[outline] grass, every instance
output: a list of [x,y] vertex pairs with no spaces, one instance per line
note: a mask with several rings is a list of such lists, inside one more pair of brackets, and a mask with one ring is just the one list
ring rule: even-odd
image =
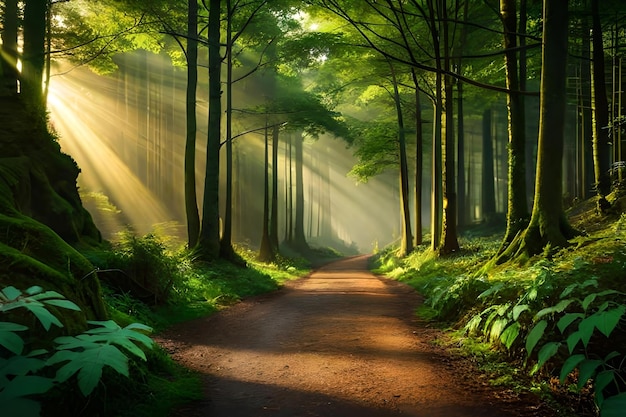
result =
[[[540,394],[547,404],[555,403],[563,415],[591,416],[597,413],[593,383],[582,381],[580,390],[576,387],[578,375],[577,369],[559,381],[559,371],[568,357],[574,354],[584,355],[590,360],[607,357],[608,353],[626,343],[626,319],[622,316],[608,338],[592,327],[590,341],[583,347],[581,343],[568,350],[565,340],[577,327],[576,323],[565,331],[557,329],[556,322],[566,314],[579,314],[584,318],[607,311],[620,313],[626,291],[626,214],[599,215],[592,201],[583,203],[570,212],[572,225],[586,233],[570,242],[570,246],[549,257],[537,256],[524,265],[510,263],[492,268],[485,274],[480,270],[496,252],[501,242],[501,235],[480,236],[478,229],[461,237],[461,251],[451,256],[437,259],[427,246],[420,246],[409,256],[403,259],[396,258],[394,248],[386,248],[374,258],[374,267],[377,272],[407,283],[424,295],[426,302],[415,312],[421,317],[449,330],[440,342],[449,349],[468,358],[489,375],[493,385],[503,385],[518,392],[526,391]],[[532,355],[526,353],[525,342],[539,320],[537,313],[545,308],[551,308],[564,299],[572,301],[562,309],[554,309],[541,317],[549,323]],[[625,391],[619,380],[625,376],[624,355],[621,351],[616,360],[604,362],[598,370],[612,372],[616,382],[610,384],[606,396]],[[537,355],[539,347],[557,343],[554,357],[544,353],[545,364]],[[585,297],[592,302],[584,310],[580,307]],[[506,333],[505,327],[516,325],[515,332]],[[571,288],[571,293],[563,297],[565,288]],[[607,289],[619,292],[606,294]],[[513,309],[519,306],[513,319]]]

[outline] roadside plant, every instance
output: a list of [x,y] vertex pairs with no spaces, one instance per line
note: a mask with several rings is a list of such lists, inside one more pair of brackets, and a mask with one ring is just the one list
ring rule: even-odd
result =
[[[130,354],[145,361],[146,357],[142,348],[152,349],[153,341],[143,333],[151,331],[150,327],[135,323],[122,328],[113,321],[87,321],[94,327],[76,336],[62,336],[54,339],[54,348],[50,350],[44,349],[27,350],[27,340],[21,334],[30,329],[26,326],[9,321],[1,321],[0,326],[0,403],[9,416],[39,416],[41,411],[41,403],[32,397],[49,392],[52,388],[69,380],[75,375],[81,393],[85,396],[89,396],[101,380],[103,367],[108,366],[121,375],[129,377],[128,356]],[[9,311],[17,309],[25,309],[34,315],[45,330],[49,331],[53,325],[60,328],[64,327],[60,320],[50,311],[49,307],[80,311],[79,307],[55,291],[44,291],[41,287],[33,286],[23,292],[10,285],[0,291],[0,313],[5,314]]]
[[[577,388],[581,390],[589,381],[593,383],[595,401],[600,411],[600,417],[610,417],[623,415],[623,411],[626,406],[626,351],[611,350],[621,345],[608,341],[617,334],[616,330],[624,320],[626,309],[626,293],[610,289],[589,293],[589,289],[598,288],[598,281],[594,277],[581,283],[574,283],[565,288],[560,295],[558,304],[540,310],[534,317],[534,325],[526,337],[526,347],[527,357],[531,356],[535,348],[540,346],[537,356],[537,361],[530,373],[535,373],[550,360],[560,353],[564,358],[560,369],[559,382],[564,383],[569,374],[577,369]],[[581,298],[573,296],[579,289],[585,289],[585,297]],[[542,339],[550,339],[558,335],[558,339],[539,344]],[[608,340],[603,343],[593,343],[603,336]],[[554,325],[558,331],[547,332],[546,329],[554,329]],[[605,346],[612,346],[607,350]]]

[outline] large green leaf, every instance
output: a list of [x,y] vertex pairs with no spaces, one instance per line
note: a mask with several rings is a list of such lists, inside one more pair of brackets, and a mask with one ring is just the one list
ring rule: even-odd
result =
[[567,346],[568,346],[568,350],[570,354],[573,353],[574,350],[576,346],[581,339],[581,336],[579,331],[575,331],[568,336],[566,340]]
[[[22,353],[24,346],[24,342],[22,338],[18,335],[11,331],[5,331],[0,328],[0,345],[16,355],[20,355]],[[5,323],[0,323],[1,324]]]
[[505,318],[501,317],[494,320],[494,321],[489,332],[489,338],[491,341],[495,341],[499,339],[503,331],[506,327],[509,321]]
[[514,322],[504,330],[500,336],[501,341],[507,349],[510,349],[513,344],[519,335],[521,326],[518,322]]
[[609,337],[619,322],[626,311],[626,305],[621,305],[616,308],[611,310],[605,311],[598,314],[596,319],[594,323],[595,327],[603,334],[607,337]]
[[593,334],[595,328],[596,318],[595,314],[582,320],[579,324],[578,328],[578,332],[580,336],[580,340],[581,340],[586,348]]
[[580,318],[581,319],[585,317],[584,314],[580,313],[569,313],[562,316],[557,323],[557,326],[561,333],[565,333],[564,332],[570,324],[571,324],[576,320]]
[[554,306],[548,307],[541,310],[535,315],[534,319],[537,320],[542,317],[549,314],[556,313],[560,313],[564,311],[574,300],[575,299],[567,299],[561,301],[557,304]]
[[579,370],[578,389],[580,389],[586,384],[589,379],[593,377],[598,367],[602,366],[604,362],[602,360],[592,359],[586,359],[579,364]]
[[45,366],[45,361],[41,359],[32,357],[18,355],[14,355],[5,360],[5,362],[0,365],[0,374],[7,375],[25,375],[29,373],[37,372]]
[[594,391],[595,401],[597,405],[601,408],[604,401],[604,390],[611,382],[615,381],[615,370],[611,369],[599,372],[594,381]]
[[122,328],[113,321],[105,322],[91,322],[89,323],[105,326],[88,330],[84,333],[91,336],[88,340],[98,342],[103,342],[116,344],[124,347],[141,357],[145,360],[145,355],[130,341],[136,341],[143,344],[146,348],[152,348],[154,343],[150,338],[138,330],[151,331],[150,327],[135,323]]
[[522,305],[517,305],[513,307],[512,313],[512,317],[514,321],[517,321],[521,313],[530,309],[528,304],[520,304]]
[[48,305],[53,305],[53,306],[62,308],[77,311],[81,311],[80,307],[71,301],[62,299],[52,299],[48,300],[44,300],[43,302]]
[[600,417],[623,417],[626,409],[626,393],[622,393],[605,399],[600,410]]
[[21,291],[12,286],[9,286],[2,289],[1,292],[7,301],[13,301],[17,299],[18,297],[22,295]]
[[541,320],[535,325],[527,335],[525,347],[527,352],[527,356],[530,356],[533,350],[543,335],[548,324],[546,320]]
[[549,342],[542,346],[538,354],[538,361],[534,370],[533,373],[537,370],[541,368],[545,363],[557,353],[559,348],[560,348],[561,344],[560,342]]
[[577,354],[571,356],[566,359],[561,368],[560,375],[560,380],[561,384],[563,384],[567,375],[575,369],[582,361],[586,359],[585,355],[581,354]]
[[80,351],[63,350],[58,352],[48,360],[48,364],[54,364],[62,362],[68,362],[57,371],[55,379],[60,382],[65,381],[78,372],[78,384],[81,391],[87,397],[95,388],[100,380],[104,366],[109,366],[124,376],[128,377],[128,358],[116,347],[109,344],[102,344],[97,348],[93,348]]
[[480,299],[487,297],[490,295],[497,293],[498,291],[504,287],[504,283],[503,282],[499,282],[491,286],[491,287],[479,294],[477,298]]

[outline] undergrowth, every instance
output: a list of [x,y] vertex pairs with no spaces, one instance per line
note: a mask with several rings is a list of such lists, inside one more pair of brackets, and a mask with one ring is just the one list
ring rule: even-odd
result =
[[480,272],[485,263],[494,255],[500,244],[500,237],[466,239],[461,241],[462,252],[448,257],[437,259],[427,247],[421,247],[405,259],[398,259],[392,247],[378,254],[374,262],[378,272],[410,284],[425,296],[426,301],[418,311],[421,316],[454,330],[448,333],[446,343],[473,357],[482,369],[492,374],[494,384],[507,384],[518,390],[530,390],[556,399],[562,411],[581,416],[599,415],[603,417],[622,415],[626,402],[626,249],[623,243],[626,238],[626,214],[591,235],[576,238],[568,248],[562,250],[550,258],[537,257],[524,266],[508,264],[493,268],[486,275]]
[[[209,263],[197,262],[192,251],[185,250],[180,242],[158,232],[137,236],[128,231],[119,234],[108,248],[83,252],[96,268],[93,272],[100,278],[109,316],[122,327],[135,322],[147,323],[158,332],[173,324],[211,314],[242,299],[278,289],[285,281],[306,275],[309,269],[308,261],[300,258],[295,259],[278,256],[273,264],[264,264],[256,261],[256,252],[239,245],[235,250],[246,262],[246,267],[219,260]],[[167,416],[172,407],[202,396],[199,376],[174,363],[162,349],[156,347],[147,353],[147,361],[134,361],[130,367],[130,378],[121,378],[105,369],[104,377],[109,383],[98,386],[92,397],[90,410],[100,410],[102,416]],[[79,415],[83,411],[71,409],[65,404],[71,415]],[[67,392],[59,393],[60,397],[67,398]]]

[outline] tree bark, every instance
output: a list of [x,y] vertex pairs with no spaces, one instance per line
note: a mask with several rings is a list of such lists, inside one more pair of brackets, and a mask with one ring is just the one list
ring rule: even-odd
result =
[[275,256],[270,239],[269,232],[269,177],[270,173],[269,164],[269,145],[268,124],[266,120],[264,139],[264,192],[263,209],[262,232],[262,236],[258,259],[263,262],[272,262],[275,258]]
[[17,69],[18,51],[17,43],[18,35],[18,0],[5,0],[5,6],[2,21],[3,27],[0,60],[2,64],[2,79],[4,84],[2,87],[6,92],[6,94],[13,95],[18,93],[18,82],[19,74]]
[[506,74],[506,85],[509,92],[507,96],[508,140],[508,174],[507,227],[500,251],[504,250],[518,233],[526,227],[529,219],[529,215],[526,201],[525,152],[525,115],[524,104],[521,96],[517,91],[521,90],[518,75],[518,62],[516,53],[517,41],[517,19],[516,0],[500,0],[500,11],[504,29],[505,66]]
[[491,109],[487,109],[483,112],[482,123],[482,163],[481,208],[483,221],[490,222],[494,219],[496,212],[495,190],[494,183],[494,157],[492,135],[491,127],[492,123],[492,113]]
[[213,260],[219,257],[220,249],[219,182],[219,162],[221,127],[221,84],[220,27],[220,0],[210,0],[209,5],[208,37],[209,41],[209,62],[208,66],[209,80],[209,97],[208,132],[204,193],[201,229],[199,238],[198,251],[201,258],[205,260]]
[[436,69],[435,98],[433,103],[434,109],[434,118],[432,135],[431,192],[431,225],[430,229],[431,239],[431,250],[436,251],[439,247],[441,227],[441,211],[440,207],[442,196],[441,183],[442,185],[441,156],[442,149],[441,145],[442,123],[443,84],[442,65],[440,45],[439,26],[435,12],[435,6],[432,0],[427,0],[427,4],[430,15],[430,23]]
[[278,158],[279,136],[280,129],[278,125],[274,124],[272,131],[272,183],[270,216],[269,229],[269,238],[274,252],[279,252],[278,221]]
[[25,2],[24,11],[24,23],[23,25],[24,35],[22,63],[21,90],[22,96],[30,106],[33,106],[37,112],[41,112],[41,122],[45,123],[45,104],[43,101],[43,93],[42,84],[45,62],[45,46],[46,20],[48,5],[48,0],[29,0]]
[[598,196],[608,204],[606,201],[605,196],[609,194],[611,185],[609,172],[611,157],[611,149],[609,141],[609,133],[607,127],[609,123],[609,108],[605,84],[604,48],[602,38],[602,29],[599,11],[599,0],[591,0],[592,14],[592,65],[591,69],[592,73],[592,102],[593,147],[595,186]]
[[233,72],[233,50],[232,27],[233,14],[234,12],[231,8],[231,0],[226,0],[227,10],[226,51],[227,80],[226,83],[226,137],[225,141],[226,151],[226,182],[223,229],[220,244],[220,257],[230,260],[235,260],[235,253],[232,243],[232,228],[233,208],[232,204],[233,182],[233,154],[232,131],[232,110],[233,106],[232,102]]
[[186,55],[187,65],[186,110],[186,137],[184,159],[184,182],[185,206],[187,222],[188,242],[189,249],[196,247],[200,230],[200,223],[197,198],[195,164],[197,127],[196,110],[197,75],[198,44],[196,38],[198,34],[198,5],[197,0],[189,0],[188,5],[188,16],[187,49]]
[[295,218],[294,231],[293,246],[300,251],[305,251],[309,249],[304,230],[304,194],[303,171],[303,137],[295,138],[294,144],[295,162],[295,187],[296,191],[295,202]]
[[423,163],[423,153],[424,149],[423,142],[423,121],[422,116],[419,83],[415,68],[411,68],[413,82],[415,86],[415,112],[416,134],[415,174],[415,227],[414,242],[415,246],[423,244],[423,237],[422,230],[423,226],[422,217],[422,206],[423,202],[422,193]]
[[398,133],[398,144],[400,164],[399,181],[402,228],[401,243],[399,253],[399,257],[406,257],[413,249],[413,242],[411,234],[409,199],[408,172],[408,167],[406,145],[406,136],[399,92],[395,70],[390,60],[389,63],[393,82],[394,94],[394,101],[397,115]]
[[524,259],[539,253],[545,248],[553,249],[567,246],[567,240],[573,236],[574,232],[567,222],[562,203],[562,166],[566,96],[566,80],[563,76],[566,72],[566,65],[568,50],[568,5],[560,0],[544,0],[542,60],[540,99],[540,117],[535,195],[530,223],[526,229],[512,242],[499,260],[507,259],[513,257]]

